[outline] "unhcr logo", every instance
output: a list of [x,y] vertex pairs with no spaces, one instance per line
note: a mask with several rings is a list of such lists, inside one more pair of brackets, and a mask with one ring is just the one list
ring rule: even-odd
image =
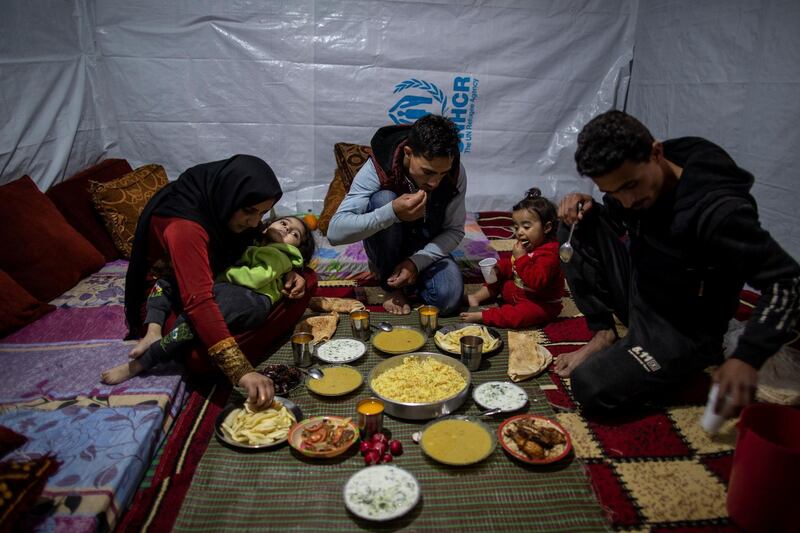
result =
[[463,153],[467,153],[473,150],[473,127],[479,80],[468,76],[458,76],[453,79],[452,88],[452,95],[448,97],[446,93],[435,84],[422,79],[408,79],[396,84],[393,93],[400,96],[388,112],[389,118],[396,124],[410,124],[428,114],[434,113],[449,117],[457,126],[459,133],[459,150]]

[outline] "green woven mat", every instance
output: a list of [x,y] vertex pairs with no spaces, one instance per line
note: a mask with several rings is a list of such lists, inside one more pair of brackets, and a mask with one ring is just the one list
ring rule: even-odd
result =
[[[425,424],[397,420],[385,416],[384,427],[403,443],[406,452],[393,463],[415,474],[421,486],[422,500],[408,515],[385,524],[366,522],[350,514],[343,505],[342,488],[347,479],[365,465],[355,446],[342,456],[323,462],[305,459],[285,445],[267,452],[243,453],[223,446],[216,439],[211,442],[198,467],[175,524],[175,531],[267,530],[274,531],[351,531],[356,529],[434,531],[500,531],[571,531],[604,530],[608,527],[581,466],[573,460],[563,464],[538,467],[522,464],[509,458],[499,446],[487,460],[469,467],[450,467],[431,461],[411,439],[411,434]],[[366,384],[352,394],[340,398],[326,399],[315,396],[302,386],[289,394],[307,416],[320,415],[355,416],[356,401],[371,396]],[[472,373],[474,385],[491,380],[507,380],[507,338],[504,331],[504,350],[484,360],[481,370]],[[538,385],[549,383],[546,376],[520,383],[530,396],[528,412],[550,416],[552,411]],[[352,364],[366,376],[371,368],[385,358],[370,347],[364,357]],[[416,324],[416,312],[402,318],[373,312],[373,321],[387,319],[396,324]],[[284,345],[265,364],[278,362],[291,363],[291,349]],[[470,397],[456,413],[477,414],[479,409]],[[340,322],[336,337],[350,336],[349,318],[345,315]],[[495,430],[503,419],[484,419]],[[425,349],[438,352],[431,339]],[[444,319],[441,326],[458,320]],[[234,400],[241,397],[234,391]]]

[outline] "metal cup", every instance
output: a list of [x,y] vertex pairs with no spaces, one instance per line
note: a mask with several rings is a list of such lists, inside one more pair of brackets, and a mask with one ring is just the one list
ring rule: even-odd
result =
[[370,312],[365,309],[350,311],[351,329],[353,337],[362,341],[368,341],[370,338]]
[[483,339],[478,336],[467,335],[460,339],[461,357],[461,362],[471,371],[477,371],[480,367],[483,350]]
[[358,402],[357,409],[358,427],[359,427],[362,439],[369,439],[373,435],[382,431],[384,404],[379,398],[368,398]]
[[294,365],[301,367],[307,367],[311,366],[314,349],[313,335],[309,333],[297,333],[291,336],[291,341]]
[[425,333],[430,337],[438,327],[438,317],[439,311],[437,307],[430,305],[423,305],[418,309],[420,326]]

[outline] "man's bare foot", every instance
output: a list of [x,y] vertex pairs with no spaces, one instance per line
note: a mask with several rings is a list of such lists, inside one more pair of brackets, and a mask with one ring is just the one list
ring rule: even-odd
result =
[[463,322],[478,323],[482,323],[482,312],[462,312],[460,315],[460,320]]
[[129,379],[142,372],[144,369],[140,362],[134,360],[120,365],[107,370],[101,373],[101,381],[106,384],[112,385],[121,383]]
[[411,313],[411,309],[407,299],[402,291],[394,291],[386,294],[386,298],[383,304],[386,311],[392,314],[399,315],[405,315]]
[[562,377],[568,377],[572,372],[578,366],[589,357],[595,353],[613,344],[617,338],[614,330],[609,329],[597,331],[591,340],[579,349],[575,351],[559,355],[555,363],[555,372]]
[[155,342],[161,339],[162,335],[162,329],[161,325],[149,322],[145,336],[141,338],[129,353],[129,358],[134,359],[138,358]]

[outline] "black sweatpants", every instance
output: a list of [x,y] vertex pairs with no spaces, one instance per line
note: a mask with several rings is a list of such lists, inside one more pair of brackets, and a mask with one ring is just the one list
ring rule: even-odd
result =
[[[269,298],[250,289],[225,282],[218,282],[213,285],[214,298],[231,333],[235,334],[255,328],[265,321],[271,310],[272,304]],[[137,360],[145,370],[178,357],[189,344],[194,341],[196,335],[185,315],[181,313],[176,320],[173,328],[158,341],[154,342]],[[163,324],[179,298],[176,284],[160,278],[147,300],[147,307],[145,323],[158,323]]]
[[[571,373],[571,387],[575,398],[587,412],[608,410],[639,405],[672,390],[690,375],[711,365],[721,362],[721,354],[702,353],[696,342],[679,331],[641,298],[636,289],[636,270],[632,267],[626,243],[619,238],[604,213],[595,213],[589,225],[577,227],[572,240],[574,253],[570,262],[563,265],[566,278],[576,305],[585,316],[591,331],[614,328],[613,313],[628,327],[628,335],[607,348],[590,356]],[[559,230],[559,241],[565,242],[570,228],[561,223]]]

